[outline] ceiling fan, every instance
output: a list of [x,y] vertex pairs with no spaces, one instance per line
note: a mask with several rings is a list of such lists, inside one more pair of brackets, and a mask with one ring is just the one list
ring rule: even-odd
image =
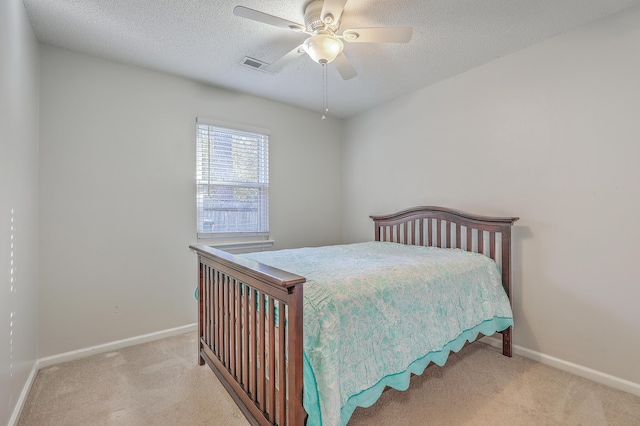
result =
[[306,53],[316,62],[325,65],[332,62],[344,80],[354,78],[357,73],[343,52],[343,40],[348,42],[389,43],[408,43],[412,36],[412,27],[389,27],[344,29],[341,34],[337,33],[340,27],[342,14],[347,0],[313,0],[304,7],[304,25],[258,11],[241,6],[234,7],[234,15],[282,28],[310,35],[304,42],[268,66],[262,69],[272,72],[277,72],[289,63]]

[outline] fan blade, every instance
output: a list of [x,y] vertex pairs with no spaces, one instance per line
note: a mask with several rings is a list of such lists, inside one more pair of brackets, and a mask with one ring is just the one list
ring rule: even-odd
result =
[[303,46],[301,44],[271,64],[264,68],[266,71],[275,73],[282,69],[286,65],[299,57],[305,53]]
[[386,43],[406,43],[410,41],[412,37],[412,27],[382,27],[380,28],[358,28],[345,30],[342,35],[343,39],[348,42],[363,42]]
[[353,78],[357,76],[357,73],[348,59],[343,52],[332,62],[344,80],[348,80]]
[[305,28],[303,25],[261,12],[241,6],[236,6],[233,11],[234,15],[281,28],[288,29],[300,32],[305,32]]
[[340,19],[344,9],[347,0],[324,0],[324,1],[320,17],[325,24],[333,24],[338,23]]

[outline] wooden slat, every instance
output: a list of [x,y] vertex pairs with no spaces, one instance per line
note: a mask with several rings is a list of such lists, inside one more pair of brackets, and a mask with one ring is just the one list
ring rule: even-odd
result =
[[236,303],[238,308],[236,312],[236,319],[237,323],[236,328],[237,349],[236,354],[236,369],[238,378],[238,382],[240,385],[244,385],[244,359],[243,355],[244,351],[244,333],[242,332],[244,325],[244,295],[242,287],[242,283],[238,280],[238,285],[237,294],[238,300]]
[[495,260],[496,242],[495,236],[495,232],[491,231],[490,233],[489,231],[490,243],[490,248],[489,246],[490,252],[489,257]]
[[285,305],[281,302],[279,302],[278,309],[279,314],[278,317],[278,386],[278,401],[279,423],[281,425],[285,425],[286,421],[285,413],[286,409],[286,393],[285,370],[286,366],[285,364],[286,358],[285,349],[286,351],[285,322],[286,314]]
[[231,281],[233,284],[231,288],[231,349],[232,347],[231,356],[231,371],[233,372],[233,376],[238,380],[238,352],[239,340],[238,323],[239,319],[238,314],[238,280],[232,278]]
[[268,393],[269,397],[267,410],[269,419],[275,422],[276,393],[275,380],[275,336],[276,332],[275,325],[275,302],[273,298],[269,298],[268,302],[269,302],[268,308],[269,340],[268,373],[269,380]]
[[221,296],[222,294],[220,272],[216,271],[214,275],[215,289],[215,317],[216,315],[215,322],[216,344],[216,349],[215,353],[219,359],[221,359],[222,349],[222,307]]
[[221,303],[220,311],[220,335],[221,343],[220,352],[221,360],[224,366],[228,368],[228,363],[226,358],[227,350],[227,341],[226,318],[226,286],[225,286],[227,278],[226,274],[220,272],[220,281],[219,285],[220,289],[220,305]]
[[425,245],[429,246],[433,246],[433,229],[432,218],[428,218],[428,243]]
[[227,362],[226,362],[228,370],[232,373],[232,352],[233,346],[232,342],[233,336],[232,311],[233,304],[232,295],[232,279],[227,274],[225,281],[226,310],[225,314],[226,340],[226,356]]
[[[206,297],[203,301],[203,303],[208,303],[209,306],[206,309],[210,311],[205,314],[207,319],[206,320],[210,325],[209,336],[209,340],[206,344],[213,349],[214,340],[214,328],[213,313],[215,308],[213,304],[214,304],[213,290],[213,281],[210,270],[209,272],[207,282],[205,289],[205,293]],[[203,295],[200,296],[203,297]]]
[[233,321],[233,289],[233,279],[227,275],[226,280],[226,315],[227,347],[227,368],[233,376]]
[[442,235],[441,237],[442,232],[441,219],[436,219],[436,225],[437,243],[437,247],[442,247]]
[[208,344],[209,329],[208,326],[208,315],[210,310],[209,306],[208,293],[206,289],[208,284],[207,282],[208,270],[206,266],[201,264],[200,267],[199,297],[201,301],[199,308],[199,338],[202,338]]
[[224,308],[223,317],[224,339],[224,363],[228,370],[230,370],[230,340],[231,336],[229,324],[230,312],[230,297],[229,293],[230,289],[229,282],[229,278],[225,273],[223,281],[223,288]]
[[227,294],[227,282],[228,278],[226,274],[221,274],[221,285],[222,317],[221,321],[222,331],[222,362],[228,370],[229,361],[228,363],[228,331],[227,322],[228,310],[227,305],[228,301]]
[[227,358],[228,360],[227,365],[229,370],[233,375],[233,363],[234,341],[234,326],[233,322],[234,318],[233,311],[233,279],[229,276],[227,276],[227,314],[226,321],[227,319],[228,349]]
[[212,345],[215,355],[219,355],[219,329],[218,308],[219,310],[218,301],[218,271],[212,268],[210,277],[211,281],[211,285],[210,298],[214,311],[210,314],[211,328],[212,340]]
[[420,219],[419,222],[419,244],[420,246],[424,246],[424,219]]
[[468,251],[472,251],[473,240],[472,237],[472,228],[468,226],[466,226],[466,231],[467,237],[466,242],[466,246],[465,250]]
[[244,340],[242,331],[244,318],[242,303],[243,305],[242,292],[242,283],[237,280],[236,297],[236,304],[237,308],[236,313],[236,361],[236,367],[237,381],[243,386],[243,364],[242,353]]
[[257,333],[257,314],[256,310],[257,302],[257,293],[255,289],[251,289],[250,312],[251,313],[250,324],[252,336],[250,340],[251,347],[250,350],[251,357],[250,378],[250,386],[252,399],[256,404],[258,400],[257,383],[258,371],[257,366],[258,340]]
[[215,336],[215,328],[214,314],[215,310],[214,303],[214,289],[213,276],[214,270],[213,272],[212,268],[207,267],[207,275],[206,292],[204,296],[207,304],[207,325],[208,329],[207,338],[207,345],[214,348]]
[[217,290],[218,290],[217,283],[217,277],[218,271],[212,268],[211,267],[210,274],[210,290],[209,299],[211,303],[213,310],[210,314],[209,317],[211,329],[211,340],[210,344],[214,350],[217,356],[219,352],[219,346],[217,340],[219,336],[218,330],[219,322],[217,316],[218,309],[217,302],[218,302],[217,295],[218,297]]
[[264,293],[260,291],[258,299],[258,305],[257,309],[259,326],[258,327],[258,337],[259,341],[258,358],[257,357],[258,365],[258,405],[264,412],[265,402],[265,325],[265,302]]
[[403,242],[405,245],[408,244],[408,227],[406,222],[403,226],[403,235],[404,239]]
[[451,221],[446,221],[446,247],[451,248],[452,248],[451,226]]
[[201,284],[199,287],[199,298],[203,299],[200,305],[200,313],[201,321],[199,321],[201,325],[200,338],[203,338],[207,345],[210,345],[210,330],[209,317],[211,310],[209,295],[207,288],[209,285],[208,280],[209,272],[209,268],[202,264],[200,265],[201,277]]
[[249,345],[250,327],[249,314],[250,310],[249,297],[249,287],[245,284],[243,284],[243,310],[244,308],[243,317],[243,340],[242,367],[244,372],[243,385],[246,392],[250,392],[249,381]]
[[478,230],[478,253],[484,253],[484,231],[480,230]]
[[461,226],[460,224],[456,224],[456,244],[455,248],[462,248],[461,241]]
[[410,241],[407,241],[408,244],[415,245],[416,243],[416,233],[415,235],[416,230],[415,221],[410,221],[409,224],[410,229],[409,230],[410,237]]
[[220,338],[219,329],[220,325],[219,320],[219,295],[218,276],[219,272],[214,269],[212,279],[212,291],[213,305],[214,309],[212,317],[213,335],[213,350],[217,357],[219,356],[220,350]]
[[236,340],[237,332],[237,301],[236,294],[237,280],[230,278],[230,295],[231,299],[230,308],[230,346],[231,350],[230,359],[230,369],[233,376],[237,379],[237,366],[236,362],[237,350]]

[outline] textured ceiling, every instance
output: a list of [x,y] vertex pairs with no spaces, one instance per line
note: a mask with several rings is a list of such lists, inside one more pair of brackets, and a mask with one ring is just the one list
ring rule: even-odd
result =
[[[108,59],[181,76],[216,86],[267,98],[320,112],[322,108],[322,67],[304,55],[274,75],[240,65],[241,58],[247,56],[271,63],[304,41],[305,35],[234,16],[233,7],[240,5],[303,24],[303,9],[308,0],[222,0],[23,0],[38,38],[41,42]],[[413,39],[407,44],[345,43],[345,53],[358,73],[356,78],[344,81],[331,65],[328,70],[328,85],[330,116],[347,117],[399,96],[429,85],[539,42],[560,33],[638,4],[640,0],[397,0],[390,1],[348,0],[339,29],[384,26],[413,26]]]

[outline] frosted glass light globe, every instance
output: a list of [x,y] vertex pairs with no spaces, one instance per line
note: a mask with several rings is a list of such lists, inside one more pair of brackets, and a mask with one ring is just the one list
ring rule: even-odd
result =
[[343,50],[343,42],[338,38],[329,34],[317,34],[306,39],[303,45],[305,51],[316,63],[325,64],[332,62]]

